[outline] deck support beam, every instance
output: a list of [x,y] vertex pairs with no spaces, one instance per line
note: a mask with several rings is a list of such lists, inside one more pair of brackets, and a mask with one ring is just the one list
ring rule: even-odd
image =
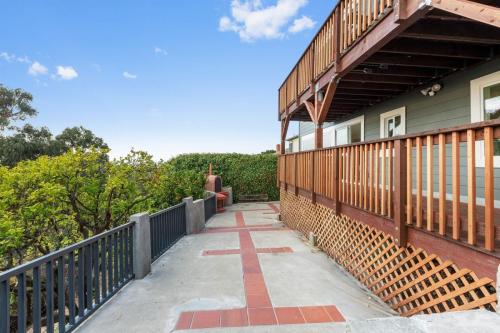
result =
[[290,116],[288,115],[281,120],[281,136],[280,149],[280,153],[283,154],[285,153],[285,144],[286,136],[287,134],[290,121]]
[[467,0],[434,0],[431,5],[435,8],[468,18],[473,20],[494,26],[500,29],[500,8],[487,5]]

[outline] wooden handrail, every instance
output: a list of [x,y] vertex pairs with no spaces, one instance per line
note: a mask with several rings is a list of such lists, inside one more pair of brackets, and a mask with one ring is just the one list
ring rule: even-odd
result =
[[[494,140],[500,139],[500,119],[429,131],[385,139],[372,140],[354,144],[280,155],[280,184],[293,185],[296,195],[301,190],[309,192],[313,201],[318,196],[330,201],[338,212],[338,205],[345,205],[394,222],[394,235],[398,243],[405,245],[407,226],[449,237],[457,241],[489,251],[496,251],[495,241],[500,242],[500,225],[495,225],[494,221],[500,214],[500,210],[494,207]],[[484,159],[484,188],[476,186],[477,172],[476,155],[477,146],[483,151]],[[465,172],[459,167],[464,160],[466,164]],[[467,194],[467,201],[461,201],[461,194]],[[451,172],[451,181],[447,181],[446,172]],[[452,154],[447,157],[446,150],[447,144]],[[466,178],[465,183],[460,184],[460,178]],[[452,188],[447,193],[447,185]],[[293,168],[286,168],[293,163]]]
[[344,54],[355,44],[392,9],[393,0],[340,0],[325,21],[290,72],[279,89],[279,112],[283,113],[292,104],[297,101],[297,97],[307,90],[323,73],[329,69],[338,61],[340,56]]
[[[500,120],[496,119],[497,120],[491,120],[462,125],[457,126],[414,133],[387,138],[368,140],[356,143],[334,146],[336,147],[328,147],[317,149],[306,150],[298,152],[289,152],[281,155],[289,155],[313,151],[328,150],[334,148],[339,148],[386,142],[393,141],[400,139],[414,139],[418,137],[425,137],[429,135],[438,136],[439,134],[443,134],[450,139],[452,132],[461,132],[466,134],[467,130],[471,129],[475,130],[487,127],[493,127],[494,129],[493,133],[494,139],[500,138]],[[466,135],[462,135],[460,138],[460,142],[467,142]],[[476,138],[476,140],[483,140],[482,136]],[[436,143],[438,139],[434,139],[434,143]],[[452,141],[450,140],[446,142],[448,143]]]

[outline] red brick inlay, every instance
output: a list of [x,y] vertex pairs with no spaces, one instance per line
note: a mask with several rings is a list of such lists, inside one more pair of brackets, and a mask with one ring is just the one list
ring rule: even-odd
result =
[[[238,254],[242,254],[240,249],[226,249],[224,250],[206,250],[202,252],[202,256],[210,256]],[[265,253],[269,254],[274,253],[293,253],[293,249],[289,247],[281,247],[277,248],[257,248],[256,251],[258,253]]]
[[278,320],[279,325],[288,324],[301,324],[305,323],[305,320],[299,308],[300,307],[284,307],[280,308],[275,308],[275,312]]
[[238,227],[243,228],[245,227],[245,224],[243,216],[243,212],[239,211],[238,211],[236,212],[235,213],[235,217],[236,223]]
[[221,327],[239,327],[248,326],[248,320],[247,309],[245,308],[240,308],[242,309],[237,309],[223,310],[222,313]]
[[[262,325],[276,325],[330,322],[338,322],[345,321],[342,315],[334,305],[324,306],[284,307],[273,307],[262,272],[257,253],[292,253],[293,251],[290,247],[270,248],[262,248],[256,249],[250,235],[251,231],[287,230],[283,228],[278,229],[265,226],[246,226],[241,211],[237,211],[234,216],[238,227],[220,228],[210,228],[210,232],[239,232],[240,249],[212,250],[204,250],[202,256],[216,255],[239,254],[242,260],[243,281],[247,306],[245,308],[207,311],[182,312],[176,326],[176,330],[187,329],[229,327],[238,327]],[[278,209],[273,204],[269,204],[274,209]]]
[[280,213],[280,209],[274,204],[272,203],[270,203],[268,204],[270,208],[275,212],[273,213]]

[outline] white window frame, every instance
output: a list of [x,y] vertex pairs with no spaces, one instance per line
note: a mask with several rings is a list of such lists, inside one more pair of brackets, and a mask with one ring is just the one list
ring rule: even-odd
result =
[[[484,113],[483,92],[484,88],[490,86],[494,84],[500,83],[500,71],[495,72],[470,81],[471,105],[471,123],[481,122],[484,121]],[[476,141],[476,167],[485,167],[484,145],[484,141]],[[494,168],[500,168],[500,156],[494,156]]]
[[337,137],[336,132],[340,129],[342,129],[348,126],[353,125],[359,123],[361,124],[361,142],[365,141],[364,136],[364,124],[365,116],[363,115],[358,117],[357,117],[347,121],[332,126],[333,130],[333,138],[334,146],[338,146],[337,141]]
[[380,138],[387,138],[386,134],[385,133],[385,123],[387,118],[391,118],[399,115],[401,118],[401,125],[403,129],[403,133],[399,134],[400,135],[405,135],[406,133],[406,106],[404,106],[381,114],[380,115]]
[[[301,139],[299,143],[299,151],[308,151],[314,149],[314,148],[315,132],[311,133],[301,136]],[[304,139],[308,140],[311,139],[312,141],[312,147],[308,149],[304,149],[303,145],[305,140]]]

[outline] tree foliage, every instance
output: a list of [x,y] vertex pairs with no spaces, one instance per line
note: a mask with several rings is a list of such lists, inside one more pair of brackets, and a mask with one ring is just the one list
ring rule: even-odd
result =
[[62,155],[53,157],[42,156],[34,160],[21,162],[12,168],[0,167],[0,271],[125,223],[132,214],[143,211],[154,211],[178,203],[183,197],[192,196],[199,199],[203,194],[204,178],[202,174],[187,170],[175,170],[167,164],[154,162],[151,156],[144,152],[133,151],[126,157],[110,161],[106,150],[93,149],[87,150],[71,150]]
[[7,128],[11,128],[12,123],[20,120],[22,121],[29,117],[35,116],[37,112],[31,105],[33,99],[31,94],[21,89],[10,89],[0,84],[0,132]]
[[233,194],[236,202],[240,194],[267,194],[270,200],[279,200],[279,192],[276,186],[276,181],[277,159],[275,151],[267,151],[260,154],[252,154],[254,155],[233,153],[225,154],[211,153],[179,155],[168,162],[175,170],[191,170],[205,174],[208,173],[208,166],[212,162],[214,174],[221,175],[224,186],[232,186]]

